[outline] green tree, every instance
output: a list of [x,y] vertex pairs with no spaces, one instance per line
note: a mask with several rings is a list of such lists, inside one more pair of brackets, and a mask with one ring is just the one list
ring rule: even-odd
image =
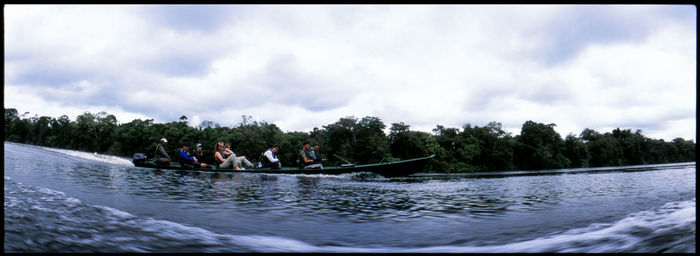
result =
[[135,119],[130,122],[119,125],[116,129],[114,147],[111,148],[111,154],[124,155],[130,156],[136,153],[145,153],[150,157],[154,157],[156,143],[158,143],[160,138],[153,132],[153,119],[142,120],[140,119]]
[[29,136],[30,131],[32,127],[32,124],[29,119],[23,118],[30,113],[28,111],[21,115],[18,115],[18,111],[15,109],[5,109],[5,121],[6,131],[9,131],[9,134],[5,134],[5,139],[11,141],[21,143],[28,143],[27,139]]
[[341,118],[335,123],[324,126],[323,127],[326,132],[328,140],[326,147],[330,155],[328,156],[339,155],[346,159],[351,160],[355,157],[354,151],[354,146],[357,142],[356,134],[354,129],[357,123],[357,119],[353,117],[344,117],[346,118]]
[[115,116],[102,111],[95,114],[95,122],[96,124],[93,129],[93,132],[95,136],[95,140],[97,141],[97,151],[102,152],[106,152],[113,144],[115,134],[117,127],[117,120]]
[[644,140],[641,136],[641,130],[637,130],[637,133],[632,133],[630,129],[621,130],[618,128],[612,131],[612,135],[617,141],[622,151],[622,155],[623,155],[619,161],[621,165],[636,165],[644,163],[641,158],[642,155],[640,143]]
[[4,118],[5,126],[5,141],[15,141],[19,140],[18,136],[19,138],[18,132],[16,128],[17,124],[20,120],[17,110],[13,108],[7,109],[9,108],[5,108],[5,120]]
[[32,128],[31,133],[31,143],[38,145],[47,145],[46,141],[51,132],[52,128],[51,129],[52,118],[47,116],[41,116],[41,117],[34,119]]
[[696,150],[696,146],[694,142],[690,140],[685,140],[681,138],[676,138],[671,142],[678,148],[677,155],[679,157],[678,162],[695,162],[696,160],[696,156],[695,152]]
[[514,169],[513,160],[513,153],[512,146],[515,142],[509,133],[503,130],[501,122],[491,122],[486,126],[482,127],[476,126],[473,127],[469,124],[465,125],[461,134],[465,141],[471,141],[471,146],[479,149],[474,151],[475,153],[472,157],[470,164],[476,167],[476,170],[487,171],[497,171],[510,170]]
[[562,149],[564,143],[560,136],[553,128],[556,124],[544,124],[531,121],[527,121],[523,124],[520,136],[516,136],[517,144],[514,153],[514,159],[519,169],[533,170],[540,169],[550,169],[565,168],[570,166],[570,160],[564,156]]
[[398,123],[392,123],[388,137],[390,150],[390,154],[394,157],[401,159],[407,159],[427,156],[426,139],[430,134],[423,132],[409,130],[410,126],[403,123],[402,121]]
[[448,153],[441,159],[437,155],[435,160],[449,164],[441,166],[445,172],[468,171],[475,168],[466,162],[470,161],[475,152],[476,149],[469,145],[472,144],[464,141],[464,137],[460,136],[458,128],[447,128],[441,125],[437,125],[433,130],[436,142]]
[[70,147],[71,137],[70,138],[71,130],[71,122],[68,116],[63,115],[58,118],[52,118],[50,123],[51,129],[50,134],[47,138],[46,141],[49,146],[56,147],[62,147],[66,148]]
[[619,166],[623,164],[623,153],[621,148],[617,140],[613,137],[611,133],[607,133],[601,135],[599,134],[595,137],[591,138],[587,144],[590,154],[590,158],[589,162],[591,167],[610,166]]
[[389,142],[387,137],[383,130],[386,126],[379,118],[367,116],[361,119],[354,128],[356,136],[356,142],[354,145],[355,159],[361,163],[372,163],[386,160],[386,158],[390,156]]
[[441,159],[448,159],[448,151],[439,144],[434,136],[426,136],[424,142],[426,150],[426,153],[431,155],[433,154],[436,156],[430,160],[426,166],[426,170],[432,172],[448,172],[452,169],[449,162],[441,161]]
[[585,167],[589,167],[589,154],[587,145],[579,138],[575,134],[570,134],[565,138],[564,145],[564,154],[571,162],[571,167],[578,168]]
[[407,151],[409,151],[409,137],[408,135],[410,126],[402,122],[398,123],[392,123],[391,126],[389,135],[388,135],[390,147],[391,152],[394,157],[403,158],[411,154]]
[[96,151],[97,147],[97,141],[95,137],[95,128],[97,125],[95,121],[95,116],[89,112],[85,112],[77,117],[76,122],[76,129],[73,130],[71,135],[74,139],[75,143],[75,149],[83,151]]
[[234,151],[239,156],[245,155],[251,161],[257,161],[260,155],[272,144],[277,144],[281,146],[279,154],[283,165],[288,165],[292,159],[291,158],[289,145],[282,145],[283,135],[284,134],[276,125],[265,122],[250,121],[250,119],[244,118],[244,122],[233,128],[224,138],[224,142],[230,142]]
[[166,123],[154,123],[153,119],[143,120],[137,119],[127,123],[118,124],[116,117],[103,111],[96,114],[85,112],[72,121],[66,115],[56,118],[45,116],[29,116],[29,112],[20,115],[17,109],[5,108],[5,140],[9,141],[129,156],[135,153],[145,153],[152,157],[156,143],[165,136],[169,141],[165,148],[172,156],[176,156],[182,143],[202,143],[205,151],[203,162],[213,163],[213,144],[219,141],[230,143],[237,155],[246,155],[253,162],[271,144],[281,144],[280,158],[285,166],[296,166],[297,152],[303,141],[321,145],[323,155],[332,160],[334,153],[358,163],[367,163],[419,157],[433,154],[437,156],[426,165],[426,170],[441,172],[474,171],[496,171],[518,169],[552,169],[556,168],[608,166],[695,161],[695,142],[678,138],[670,142],[644,137],[639,129],[633,133],[628,129],[615,129],[604,134],[585,128],[578,137],[570,133],[564,141],[554,130],[555,124],[544,124],[528,121],[523,124],[520,135],[513,137],[503,130],[501,123],[492,122],[482,127],[466,124],[460,129],[437,125],[432,134],[410,130],[410,126],[401,122],[391,124],[388,137],[384,132],[385,126],[379,118],[368,116],[359,120],[354,117],[340,118],[337,122],[306,132],[282,132],[275,124],[255,121],[249,116],[243,116],[243,121],[236,127],[223,127],[211,121],[204,121],[197,127],[190,127],[184,114],[178,121]]

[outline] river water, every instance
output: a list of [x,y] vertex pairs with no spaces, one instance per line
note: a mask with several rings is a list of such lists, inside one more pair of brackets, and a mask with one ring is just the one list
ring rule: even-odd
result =
[[5,142],[4,147],[4,252],[380,252],[435,252],[458,253],[487,252],[679,252],[694,253],[696,226],[696,163],[638,166],[631,168],[599,168],[478,174],[416,174],[408,177],[386,178],[368,173],[356,173],[339,176],[196,172],[154,169],[135,167],[125,158]]

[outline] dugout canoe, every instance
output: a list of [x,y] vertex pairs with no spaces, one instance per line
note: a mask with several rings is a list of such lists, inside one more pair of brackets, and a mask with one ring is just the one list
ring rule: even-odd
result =
[[333,166],[325,167],[322,169],[303,169],[291,167],[284,167],[281,169],[268,169],[250,168],[243,170],[235,170],[228,168],[220,168],[214,165],[210,165],[205,168],[201,168],[182,166],[178,163],[174,162],[170,165],[166,165],[156,164],[153,159],[144,159],[135,155],[133,160],[134,166],[141,167],[159,169],[168,169],[198,171],[229,172],[267,173],[268,174],[327,174],[331,175],[358,172],[370,172],[379,174],[385,177],[392,177],[405,176],[423,171],[423,169],[429,160],[433,158],[435,154],[425,157],[388,162],[384,162],[369,164],[353,165]]

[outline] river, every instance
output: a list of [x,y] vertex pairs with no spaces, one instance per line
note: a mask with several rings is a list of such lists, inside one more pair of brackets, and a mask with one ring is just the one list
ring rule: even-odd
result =
[[4,142],[4,252],[120,252],[231,252],[454,253],[626,252],[694,253],[696,225],[696,163],[692,163],[606,168],[598,168],[470,174],[433,174],[421,173],[406,177],[387,178],[367,173],[356,173],[341,175],[307,175],[195,172],[134,167],[127,158]]

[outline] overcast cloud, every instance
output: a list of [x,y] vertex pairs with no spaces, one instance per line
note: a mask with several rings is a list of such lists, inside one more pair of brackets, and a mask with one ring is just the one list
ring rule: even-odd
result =
[[642,130],[645,136],[670,140],[677,137],[696,140],[697,10],[693,5],[584,5],[504,5],[408,6],[342,5],[263,6],[249,5],[68,5],[5,5],[5,57],[4,106],[35,115],[59,116],[65,114],[73,119],[84,111],[113,113],[122,124],[138,118],[170,123],[185,114],[193,127],[206,120],[229,126],[239,123],[244,115],[276,124],[284,131],[309,131],[348,116],[377,116],[389,127],[394,122],[405,122],[414,130],[430,132],[437,125],[459,128],[468,123],[482,126],[491,121],[501,122],[506,130],[517,136],[524,121],[557,124],[556,130],[563,136],[580,133],[586,127],[604,133],[616,128]]

